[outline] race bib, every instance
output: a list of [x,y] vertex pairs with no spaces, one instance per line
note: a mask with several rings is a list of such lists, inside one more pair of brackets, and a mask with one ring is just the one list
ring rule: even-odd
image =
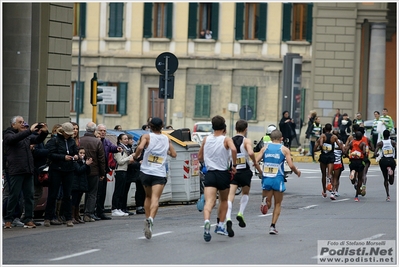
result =
[[152,154],[149,154],[148,158],[148,162],[151,163],[158,164],[162,165],[163,164],[165,160],[164,158],[160,156],[156,156]]
[[279,164],[271,163],[264,163],[263,168],[263,176],[271,178],[276,177],[278,172],[279,166]]
[[244,153],[237,153],[237,157],[236,164],[237,164],[236,169],[242,169],[246,168],[246,158]]
[[383,149],[383,154],[384,156],[393,155],[393,149],[391,148],[389,149]]
[[332,151],[332,145],[331,144],[323,143],[322,148],[323,152],[328,153],[326,152]]

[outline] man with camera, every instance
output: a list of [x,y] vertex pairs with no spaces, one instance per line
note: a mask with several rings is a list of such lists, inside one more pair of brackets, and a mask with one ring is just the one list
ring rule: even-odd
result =
[[[35,224],[33,223],[34,201],[33,195],[34,195],[33,179],[34,165],[33,157],[30,149],[30,145],[40,143],[44,141],[48,134],[48,129],[46,123],[34,123],[29,129],[25,129],[25,124],[22,116],[16,116],[11,119],[11,126],[4,132],[3,140],[5,155],[7,159],[6,166],[10,179],[10,188],[6,215],[4,218],[5,223],[4,228],[12,228],[13,214],[17,204],[20,192],[23,192],[25,207],[24,224],[24,228],[36,228]],[[37,136],[31,136],[33,132],[38,132]]]

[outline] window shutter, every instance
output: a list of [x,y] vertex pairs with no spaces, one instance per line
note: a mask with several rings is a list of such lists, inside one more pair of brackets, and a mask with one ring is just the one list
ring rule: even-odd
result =
[[117,103],[118,113],[121,115],[127,115],[127,92],[128,84],[126,83],[119,83],[118,89],[117,92]]
[[212,7],[211,22],[212,39],[217,40],[218,38],[218,32],[219,22],[218,24],[219,16],[219,3],[212,3]]
[[80,3],[79,18],[80,25],[78,26],[80,27],[78,32],[82,38],[85,38],[86,36],[86,3]]
[[110,3],[109,6],[109,25],[108,36],[111,37],[115,37],[116,18],[116,4],[114,3]]
[[122,37],[123,35],[123,24],[124,4],[122,3],[115,3],[116,7],[116,18],[115,33],[115,37]]
[[196,85],[195,94],[195,104],[194,113],[194,117],[201,117],[202,101],[202,96],[201,91],[202,93],[201,87],[200,85]]
[[282,41],[290,41],[291,39],[291,27],[292,21],[291,23],[292,4],[290,3],[283,3],[283,24]]
[[259,6],[260,10],[259,15],[259,28],[258,39],[264,41],[266,40],[267,22],[267,3],[260,3]]
[[243,18],[244,12],[244,3],[236,3],[236,10],[235,33],[235,40],[242,40],[243,38],[243,30],[244,16]]
[[198,38],[197,29],[197,22],[198,18],[197,17],[198,3],[189,3],[189,19],[188,24],[189,22],[188,29],[188,37],[189,39],[193,39]]
[[249,121],[251,119],[254,120],[256,119],[257,103],[257,87],[249,87],[248,99],[249,106],[252,108],[253,114],[252,118],[248,118]]
[[144,3],[144,19],[143,26],[144,24],[143,37],[146,38],[151,38],[152,36],[152,18],[153,4],[151,3]]
[[167,3],[167,15],[166,24],[167,22],[166,29],[166,38],[172,39],[173,34],[172,30],[173,22],[173,3]]
[[312,26],[313,18],[312,14],[313,8],[313,3],[308,3],[307,6],[307,10],[306,27],[306,40],[311,43],[312,41]]
[[203,101],[202,106],[203,104],[203,109],[202,116],[205,117],[210,117],[210,106],[211,102],[210,93],[211,86],[209,85],[204,85],[203,88]]
[[97,105],[98,114],[105,114],[105,109],[106,105]]

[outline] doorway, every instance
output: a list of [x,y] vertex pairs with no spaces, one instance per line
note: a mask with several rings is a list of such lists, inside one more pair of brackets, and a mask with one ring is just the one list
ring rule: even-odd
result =
[[159,88],[149,88],[148,93],[148,112],[147,110],[148,117],[157,117],[163,120],[164,120],[164,99],[159,98]]

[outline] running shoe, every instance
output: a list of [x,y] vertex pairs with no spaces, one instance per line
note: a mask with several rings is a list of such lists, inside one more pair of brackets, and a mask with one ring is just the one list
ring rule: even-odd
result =
[[269,234],[273,235],[277,235],[278,233],[278,232],[275,227],[270,227]]
[[226,228],[219,226],[218,226],[217,230],[217,234],[221,235],[228,236],[228,231],[227,233]]
[[246,227],[246,225],[243,214],[242,213],[238,213],[236,217],[236,218],[239,222],[239,226],[242,228]]
[[206,223],[205,221],[204,228],[204,239],[207,243],[208,242],[211,240],[210,228],[211,226],[209,221],[207,221]]
[[322,197],[325,198],[327,197],[327,193],[323,192],[322,193]]
[[340,195],[336,190],[334,194],[336,196],[334,197],[339,197]]
[[359,202],[359,201],[358,197],[355,197],[354,200],[355,202]]
[[232,228],[232,221],[230,220],[229,219],[226,223],[226,229],[229,237],[234,237],[234,232]]
[[392,167],[387,167],[389,177],[390,176],[394,175],[393,174],[393,172],[391,168]]
[[145,222],[144,232],[145,236],[147,239],[151,239],[152,235],[152,226],[153,224],[150,219],[146,219]]
[[362,185],[360,189],[361,189],[361,195],[364,196],[366,195],[366,186],[364,185]]
[[332,200],[336,200],[336,198],[334,194],[335,193],[331,193],[330,198]]
[[355,173],[355,170],[352,170],[350,173],[349,179],[352,181],[354,179],[356,171]]
[[387,202],[390,202],[390,198],[389,195],[386,199]]
[[260,207],[261,213],[265,215],[266,213],[267,215],[268,209],[267,203],[266,201],[267,197],[263,197],[263,199]]

